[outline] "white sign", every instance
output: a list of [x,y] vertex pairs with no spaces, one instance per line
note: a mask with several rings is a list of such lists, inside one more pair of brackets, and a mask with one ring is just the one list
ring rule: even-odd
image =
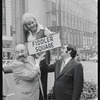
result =
[[60,33],[52,35],[39,39],[38,39],[32,42],[28,42],[28,50],[30,55],[33,54],[39,53],[45,51],[56,48],[61,46],[59,34]]

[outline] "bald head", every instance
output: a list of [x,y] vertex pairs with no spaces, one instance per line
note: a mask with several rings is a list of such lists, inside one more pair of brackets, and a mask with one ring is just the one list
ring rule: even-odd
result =
[[24,44],[17,44],[15,48],[15,50],[16,58],[19,59],[17,60],[22,59],[27,57],[27,50]]
[[15,51],[21,49],[27,50],[26,49],[26,48],[24,44],[17,44],[15,48]]

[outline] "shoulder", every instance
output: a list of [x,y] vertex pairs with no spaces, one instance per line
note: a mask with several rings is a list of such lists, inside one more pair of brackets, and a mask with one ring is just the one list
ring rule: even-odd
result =
[[34,62],[35,58],[34,60],[34,56],[30,56],[26,57],[31,61]]
[[12,67],[16,67],[24,65],[23,64],[23,62],[20,62],[16,60],[15,59],[11,65]]
[[83,66],[80,62],[75,60],[74,62],[75,68],[83,68]]

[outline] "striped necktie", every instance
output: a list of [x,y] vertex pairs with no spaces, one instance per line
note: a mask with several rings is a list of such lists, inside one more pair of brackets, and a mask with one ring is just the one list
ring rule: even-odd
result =
[[60,71],[61,72],[65,66],[65,60],[63,60],[62,63]]

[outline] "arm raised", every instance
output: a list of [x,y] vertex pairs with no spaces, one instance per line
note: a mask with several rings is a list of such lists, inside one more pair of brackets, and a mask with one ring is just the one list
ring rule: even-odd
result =
[[[13,64],[13,72],[15,77],[17,77],[23,80],[26,80],[26,81],[33,80],[34,77],[39,73],[39,69],[37,65],[31,66],[32,67],[28,66],[28,63],[27,66],[25,66],[25,64],[24,63],[20,63],[20,64],[16,63]],[[29,68],[29,69],[26,69]],[[27,68],[26,67],[27,67]]]

